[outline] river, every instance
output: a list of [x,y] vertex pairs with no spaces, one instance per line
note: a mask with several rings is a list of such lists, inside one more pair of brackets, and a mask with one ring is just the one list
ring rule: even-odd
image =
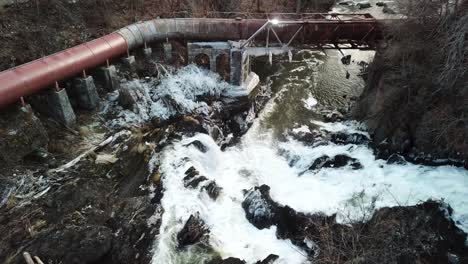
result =
[[[164,187],[162,225],[154,246],[153,263],[205,263],[211,254],[197,247],[192,247],[185,250],[178,250],[176,236],[190,215],[198,213],[210,230],[209,245],[223,257],[238,257],[252,264],[274,253],[281,257],[276,263],[307,263],[305,254],[288,240],[278,240],[275,234],[275,227],[260,230],[248,222],[241,204],[244,199],[244,190],[263,184],[270,186],[272,199],[284,205],[288,205],[298,211],[309,213],[323,212],[329,214],[338,213],[338,220],[342,222],[364,219],[362,209],[374,201],[375,208],[399,205],[413,205],[428,199],[443,199],[454,208],[456,221],[461,228],[468,231],[468,204],[463,201],[468,195],[468,173],[465,169],[448,166],[432,167],[409,164],[388,164],[383,160],[377,160],[368,145],[337,145],[332,143],[316,146],[308,146],[288,136],[288,131],[305,132],[317,128],[324,131],[367,134],[363,125],[353,121],[326,123],[317,121],[317,106],[342,107],[345,101],[344,96],[356,96],[362,91],[364,82],[357,74],[359,70],[358,61],[368,61],[372,59],[372,52],[350,51],[355,62],[345,67],[340,61],[341,55],[336,51],[324,52],[305,50],[295,53],[291,63],[286,58],[275,60],[268,83],[271,88],[273,95],[259,116],[239,143],[222,151],[209,135],[199,134],[192,138],[185,138],[169,146],[153,160],[159,161]],[[207,179],[214,180],[223,190],[215,202],[198,189],[184,188],[183,180],[186,170],[193,166]],[[345,154],[357,159],[363,165],[362,169],[354,170],[349,166],[342,168],[324,168],[318,171],[306,170],[316,158],[325,155],[333,157],[338,154]],[[185,145],[197,139],[207,147],[207,153]],[[213,83],[203,75],[192,83],[203,81]],[[346,71],[350,72],[351,78],[345,79]],[[177,76],[183,79],[188,76]]]
[[[275,263],[293,264],[308,263],[306,253],[287,240],[277,239],[275,226],[260,230],[249,222],[242,207],[245,190],[265,184],[271,188],[270,193],[273,200],[283,205],[288,205],[298,212],[336,214],[339,222],[365,221],[374,210],[385,206],[414,205],[428,199],[439,199],[449,203],[454,210],[453,217],[459,227],[468,232],[468,204],[465,200],[468,195],[468,170],[451,166],[432,167],[412,164],[389,164],[384,160],[377,160],[371,148],[364,144],[305,144],[290,135],[318,130],[324,133],[355,133],[368,137],[365,126],[355,121],[325,122],[319,118],[319,112],[325,108],[335,109],[346,108],[349,98],[359,96],[364,86],[364,80],[359,75],[360,70],[359,61],[370,62],[375,54],[371,51],[346,50],[344,54],[352,56],[352,63],[346,66],[341,63],[342,54],[335,50],[322,51],[310,50],[295,51],[291,62],[288,57],[276,57],[272,66],[267,66],[267,58],[256,59],[252,67],[261,77],[263,83],[271,92],[271,97],[250,128],[235,145],[223,150],[209,135],[203,134],[173,142],[160,153],[155,153],[149,165],[150,171],[159,166],[164,188],[160,211],[150,221],[161,219],[160,233],[154,240],[152,264],[207,263],[216,253],[223,258],[236,257],[252,264],[274,253],[280,257]],[[184,112],[206,112],[208,105],[196,101],[197,95],[208,94],[216,96],[236,88],[220,81],[217,75],[189,66],[168,76],[153,90],[154,84],[149,81],[133,81],[126,84],[137,87],[142,99],[137,114],[127,110],[120,112],[110,125],[119,126],[149,121],[153,117],[168,118],[173,110],[161,104],[161,100],[153,100],[170,94]],[[197,245],[182,249],[177,248],[177,236],[189,217],[198,214],[209,229],[208,247]],[[215,181],[222,190],[215,201],[198,187],[194,189],[184,187],[185,172],[192,166],[209,180]],[[363,167],[355,170],[350,166],[309,170],[310,165],[318,158],[324,155],[333,156],[344,154],[358,160]],[[206,152],[188,144],[197,140],[206,148]],[[333,10],[343,12],[345,7],[338,6]]]

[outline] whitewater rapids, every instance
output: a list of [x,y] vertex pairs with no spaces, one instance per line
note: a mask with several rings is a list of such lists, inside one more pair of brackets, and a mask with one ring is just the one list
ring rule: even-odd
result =
[[[277,141],[271,129],[264,128],[261,123],[277,106],[277,100],[272,98],[259,118],[243,137],[240,143],[223,151],[209,135],[199,134],[191,138],[185,138],[169,146],[157,157],[164,186],[164,194],[161,204],[164,210],[160,232],[154,244],[153,263],[204,263],[210,256],[203,255],[195,246],[181,251],[177,250],[177,234],[183,227],[190,215],[198,212],[210,230],[210,246],[224,258],[235,257],[243,259],[248,263],[255,263],[273,253],[281,257],[274,263],[308,263],[305,252],[295,246],[288,240],[276,239],[276,227],[260,230],[248,222],[241,204],[244,199],[243,191],[264,184],[270,186],[272,199],[284,205],[288,205],[297,211],[308,213],[323,212],[330,215],[336,213],[339,221],[343,223],[365,220],[370,216],[367,209],[372,210],[386,206],[413,205],[428,199],[442,199],[454,208],[454,219],[464,231],[468,231],[468,204],[465,199],[468,195],[468,172],[463,169],[450,166],[432,167],[410,164],[388,164],[383,160],[377,160],[369,147],[365,145],[336,145],[332,143],[315,147],[307,146],[289,137],[286,141]],[[193,165],[202,175],[216,182],[223,190],[215,202],[203,191],[184,187],[183,180],[186,170]],[[316,158],[326,155],[333,157],[339,153],[358,159],[364,169],[354,170],[350,167],[338,168],[323,168],[317,172],[304,172]],[[331,132],[359,133],[366,134],[363,126],[355,122],[325,123],[309,120],[309,124],[319,125],[320,129]],[[307,109],[312,109],[317,102],[309,93],[304,93],[304,98],[297,100]],[[186,145],[195,140],[201,141],[208,151],[204,153],[195,147]],[[301,126],[298,130],[307,131],[308,126]],[[375,206],[369,206],[373,201]],[[288,91],[282,91],[278,95]]]

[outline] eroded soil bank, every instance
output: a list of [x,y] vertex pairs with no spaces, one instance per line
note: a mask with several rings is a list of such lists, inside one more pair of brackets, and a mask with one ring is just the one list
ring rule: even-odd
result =
[[411,4],[403,2],[401,10],[404,14],[415,19],[387,24],[387,42],[377,51],[375,61],[368,67],[368,78],[366,87],[355,110],[355,117],[367,124],[380,156],[384,158],[396,152],[417,163],[437,165],[444,164],[453,164],[467,168],[468,164],[468,114],[466,104],[468,97],[468,76],[467,72],[468,44],[466,40],[468,30],[467,1],[459,1],[457,7],[451,7],[442,13],[438,12],[445,7],[438,5],[431,5],[423,1],[416,1]]

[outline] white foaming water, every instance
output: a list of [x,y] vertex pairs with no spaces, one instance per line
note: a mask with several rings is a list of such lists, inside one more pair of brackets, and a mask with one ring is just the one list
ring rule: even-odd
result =
[[[231,151],[223,152],[208,135],[200,134],[193,138],[185,139],[166,150],[162,158],[160,171],[162,171],[165,190],[162,201],[162,205],[165,211],[162,219],[161,234],[157,241],[153,263],[183,263],[184,255],[175,253],[176,235],[190,215],[199,212],[201,217],[210,229],[210,245],[224,257],[237,257],[245,259],[249,263],[264,259],[270,254],[277,254],[282,258],[276,263],[306,263],[305,254],[291,244],[290,240],[277,240],[276,235],[276,227],[260,230],[248,222],[241,204],[244,199],[243,191],[259,184],[260,180],[250,166],[239,166],[236,162],[248,160],[243,151]],[[201,174],[216,182],[223,190],[215,202],[204,192],[199,189],[188,189],[183,186],[184,172],[191,166],[197,168]],[[207,153],[202,153],[194,147],[184,147],[194,140],[200,140],[208,149]],[[185,157],[189,157],[189,161],[184,161]]]
[[[244,197],[242,191],[265,183],[271,187],[271,195],[274,200],[284,205],[288,205],[298,211],[310,213],[323,212],[330,215],[336,213],[340,222],[368,220],[369,212],[363,212],[363,208],[369,208],[371,201],[375,201],[375,207],[403,205],[413,205],[428,199],[443,199],[455,209],[454,219],[463,230],[468,231],[468,205],[465,200],[468,195],[468,174],[466,170],[449,166],[431,167],[410,164],[404,165],[388,165],[384,160],[376,160],[372,152],[367,146],[349,145],[328,145],[316,147],[310,147],[293,140],[279,143],[274,141],[268,131],[261,132],[256,123],[238,146],[222,151],[208,135],[200,134],[192,138],[186,138],[165,151],[161,161],[165,190],[162,205],[165,210],[160,236],[157,243],[153,263],[182,263],[175,252],[175,236],[190,215],[199,212],[211,231],[210,244],[224,257],[239,257],[252,264],[272,253],[280,256],[279,263],[307,263],[303,252],[291,244],[290,240],[278,240],[275,235],[275,227],[263,230],[259,230],[249,223],[241,206]],[[222,192],[217,201],[211,200],[206,193],[183,187],[184,172],[192,165],[202,174],[223,188]],[[364,169],[354,170],[349,167],[336,169],[328,168],[304,173],[314,160],[323,155],[334,156],[338,154],[345,154],[357,159],[362,163]],[[208,153],[203,153],[194,147],[183,147],[194,140],[198,140],[208,147]],[[349,126],[349,130],[358,130]],[[294,160],[294,166],[289,165]]]
[[[276,107],[276,99],[288,92],[289,86],[285,85],[266,106],[261,116],[257,119],[239,144],[222,151],[208,135],[199,134],[191,138],[186,138],[167,147],[158,160],[165,190],[162,203],[164,209],[160,234],[155,241],[153,263],[204,263],[208,256],[201,254],[193,248],[178,250],[176,235],[183,227],[190,215],[198,212],[210,230],[210,244],[223,258],[238,257],[252,264],[272,254],[280,255],[280,260],[274,263],[308,263],[305,254],[288,240],[278,240],[275,234],[277,228],[259,230],[247,221],[241,204],[244,199],[243,190],[264,184],[270,186],[270,194],[274,200],[284,205],[288,205],[298,211],[309,213],[323,212],[330,215],[336,213],[338,221],[345,222],[368,219],[371,210],[385,206],[413,205],[428,199],[443,199],[454,208],[454,219],[462,229],[468,232],[468,171],[450,166],[432,167],[409,164],[403,165],[394,164],[390,165],[382,160],[376,160],[371,149],[364,145],[332,145],[307,146],[290,138],[283,142],[275,141],[272,131],[264,129],[260,122]],[[204,176],[214,181],[223,189],[215,202],[201,188],[202,184],[196,189],[184,188],[183,181],[186,170],[193,166]],[[358,160],[363,165],[362,169],[354,170],[350,167],[336,168],[323,168],[317,171],[307,170],[314,160],[324,155],[332,157],[338,154],[345,154]],[[323,131],[365,134],[362,125],[353,121],[334,123],[309,121]],[[209,150],[204,154],[192,146],[185,146],[194,140],[200,140]],[[305,98],[301,98],[297,101],[313,108],[317,101],[307,92]],[[302,123],[293,131],[307,133],[311,126]],[[153,164],[158,159],[152,159]]]
[[[224,257],[239,257],[252,264],[274,253],[280,256],[278,263],[307,263],[304,252],[292,245],[289,240],[276,239],[275,228],[259,230],[249,223],[241,206],[243,199],[243,190],[264,184],[270,185],[272,199],[284,205],[288,205],[298,211],[310,213],[323,212],[330,215],[337,213],[338,221],[345,222],[366,220],[370,215],[362,209],[368,208],[373,200],[376,208],[400,205],[413,205],[428,199],[443,199],[455,209],[454,219],[463,230],[468,231],[468,204],[465,199],[468,195],[468,173],[465,169],[448,166],[430,167],[410,164],[404,165],[388,165],[384,160],[376,160],[371,150],[365,145],[338,145],[332,144],[315,147],[305,146],[300,142],[290,139],[285,142],[276,142],[269,130],[263,130],[257,120],[239,145],[222,151],[208,135],[199,134],[192,138],[186,138],[165,150],[161,162],[161,168],[165,189],[162,205],[165,210],[160,235],[156,242],[153,263],[185,263],[176,249],[176,235],[190,215],[198,212],[210,229],[210,245]],[[184,172],[192,165],[203,175],[217,183],[223,189],[217,201],[211,200],[206,193],[197,189],[188,189],[183,186]],[[325,155],[333,157],[338,154],[345,154],[359,160],[364,168],[356,171],[350,167],[338,168],[324,168],[318,171],[306,171],[316,158]],[[358,123],[352,122],[330,124],[322,124],[324,130],[354,133],[362,130]],[[194,147],[183,146],[197,139],[209,148],[205,154]],[[271,109],[271,103],[265,109]]]
[[197,99],[200,96],[210,96],[218,98],[221,96],[232,97],[246,95],[242,88],[231,85],[221,80],[218,74],[199,68],[192,64],[181,69],[175,74],[170,75],[161,80],[159,85],[155,79],[145,80],[132,80],[122,84],[122,88],[131,92],[137,100],[132,109],[124,109],[117,104],[106,111],[118,112],[117,117],[112,120],[110,125],[113,127],[125,127],[149,121],[154,118],[166,119],[176,114],[183,114],[191,112],[202,113],[208,113],[209,107],[206,103]]

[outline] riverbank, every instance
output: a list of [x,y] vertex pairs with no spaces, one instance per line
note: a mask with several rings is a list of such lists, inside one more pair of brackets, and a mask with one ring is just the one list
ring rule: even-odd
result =
[[420,164],[435,165],[451,164],[468,168],[468,130],[466,102],[468,98],[466,87],[468,82],[467,65],[467,49],[466,36],[468,18],[466,14],[468,4],[464,0],[456,9],[438,14],[439,7],[432,6],[421,14],[420,10],[424,3],[402,9],[408,17],[419,17],[405,21],[386,25],[388,43],[377,51],[376,57],[368,68],[368,78],[366,87],[355,110],[354,117],[366,123],[373,138],[378,157],[386,159],[393,153],[404,155],[407,159]]

